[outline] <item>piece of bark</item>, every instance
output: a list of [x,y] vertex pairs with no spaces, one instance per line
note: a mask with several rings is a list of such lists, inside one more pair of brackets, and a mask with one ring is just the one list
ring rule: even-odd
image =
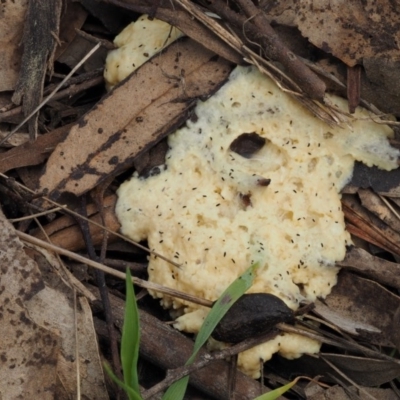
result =
[[[193,341],[171,327],[144,311],[139,310],[140,314],[141,341],[140,346],[140,355],[162,369],[171,369],[179,367],[183,365],[191,355],[193,348]],[[230,365],[224,361],[216,361],[209,364],[201,370],[195,372],[190,375],[190,384],[204,392],[210,397],[223,400],[228,400],[228,377]],[[260,395],[260,383],[248,377],[237,370],[234,396],[235,400],[251,400]],[[125,302],[111,294],[110,295],[111,303],[117,326],[122,330],[122,324],[124,317]],[[200,356],[204,356],[208,353],[204,350],[200,350]],[[93,289],[96,296],[98,296],[98,289]],[[262,387],[265,392],[270,389]]]
[[[42,97],[44,80],[47,69],[52,71],[53,65],[53,59],[57,43],[57,39],[59,32],[59,27],[62,4],[62,0],[38,0],[29,2],[23,36],[23,44],[24,48],[23,52],[21,68],[19,78],[12,100],[16,104],[20,104],[23,100],[23,107],[24,115],[30,114],[39,104]],[[29,120],[28,126],[31,140],[35,140],[37,135],[37,129],[38,113]]]
[[64,142],[57,146],[47,163],[45,171],[40,181],[40,190],[47,189],[54,200],[64,192],[69,192],[78,196],[88,191],[112,174],[120,172],[131,166],[135,157],[149,149],[182,124],[190,108],[199,98],[208,97],[218,89],[227,79],[232,67],[230,63],[220,58],[190,39],[184,39],[174,43],[163,53],[152,58],[119,85],[76,124],[72,128]]

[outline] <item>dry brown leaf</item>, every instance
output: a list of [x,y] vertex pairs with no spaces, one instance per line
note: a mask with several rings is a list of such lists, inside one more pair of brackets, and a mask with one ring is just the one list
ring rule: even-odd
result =
[[108,400],[108,395],[105,386],[104,377],[92,317],[92,313],[88,301],[85,297],[79,297],[76,313],[77,318],[78,342],[75,341],[75,333],[73,291],[70,285],[77,282],[69,282],[71,275],[61,274],[65,270],[60,266],[57,257],[43,249],[36,248],[33,252],[46,284],[45,289],[26,302],[27,311],[33,320],[40,326],[45,326],[50,332],[57,332],[60,338],[60,346],[61,350],[58,355],[56,369],[58,378],[61,383],[55,386],[55,398],[60,400],[73,398],[77,392],[76,347],[78,347],[80,376],[80,385],[82,398],[97,400]]
[[350,270],[354,270],[381,283],[395,288],[400,289],[400,265],[396,263],[388,261],[372,255],[368,252],[360,248],[353,247],[347,251],[345,259],[337,264],[342,267],[346,268]]
[[[378,101],[374,104],[390,112],[399,113],[400,76],[398,72],[400,65],[400,28],[400,4],[391,0],[367,0],[360,2],[347,2],[344,8],[342,2],[323,0],[316,2],[300,2],[293,0],[282,2],[275,2],[267,5],[269,17],[279,24],[296,26],[309,41],[322,50],[333,55],[344,62],[347,66],[352,67],[358,64],[363,65],[365,69],[364,90],[361,95]],[[390,105],[385,104],[388,98]]]
[[[89,52],[94,46],[96,44],[84,37],[77,35],[71,42],[65,50],[59,57],[57,61],[67,65],[71,68],[75,67]],[[102,47],[85,62],[82,67],[84,71],[92,71],[104,67],[105,62],[107,54],[107,48]]]
[[383,57],[387,59],[396,59],[400,54],[398,45],[400,41],[400,32],[398,28],[400,21],[400,5],[390,0],[368,0],[360,2],[348,2],[344,8],[342,2],[323,0],[317,2],[300,2],[293,0],[282,2],[275,2],[268,10],[269,15],[274,21],[284,25],[297,26],[304,36],[308,38],[311,43],[328,53],[332,54],[350,66],[361,64],[364,59]]
[[400,375],[400,365],[394,362],[382,360],[378,360],[369,358],[337,354],[320,354],[331,362],[345,374],[358,384],[369,387],[374,386],[378,386],[388,382]]
[[35,142],[27,142],[4,153],[2,153],[0,160],[0,172],[6,172],[12,169],[28,166],[37,165],[44,161],[54,149],[59,142],[63,140],[72,124],[70,124],[57,129],[49,133],[39,136]]
[[62,12],[60,24],[60,37],[59,37],[61,44],[56,50],[54,58],[58,60],[59,58],[69,46],[74,39],[77,35],[76,30],[81,28],[85,21],[87,17],[87,13],[80,4],[71,0],[67,0],[63,9]]
[[28,0],[22,0],[14,2],[10,1],[1,3],[0,34],[0,91],[9,91],[14,89],[17,82],[20,68],[22,52],[20,45],[21,38],[22,38],[25,16],[28,4]]
[[57,333],[36,322],[27,309],[27,302],[43,291],[45,287],[38,266],[24,252],[22,244],[14,233],[14,229],[0,211],[0,266],[1,270],[0,281],[0,315],[1,319],[0,330],[0,357],[1,361],[0,376],[0,398],[5,399],[29,398],[54,399],[54,387],[56,380],[56,366],[60,350],[60,339]]
[[[56,257],[45,251],[40,250],[46,257],[35,256],[41,269],[25,252],[22,244],[16,236],[13,228],[7,221],[0,213],[0,266],[1,270],[0,281],[0,333],[1,337],[0,346],[1,367],[0,372],[0,397],[4,399],[31,398],[68,400],[76,395],[76,373],[73,293],[72,289],[63,282],[71,275],[60,276],[56,274],[54,266],[58,263]],[[99,356],[90,307],[86,298],[80,298],[77,312],[81,382],[81,393],[85,398],[107,400],[108,396],[105,388],[103,372]],[[74,281],[79,290],[81,283]],[[83,291],[92,297],[82,286]]]
[[111,174],[124,169],[131,165],[135,157],[147,150],[177,127],[184,121],[188,109],[198,97],[211,95],[226,80],[231,70],[230,64],[188,38],[172,44],[161,56],[155,56],[122,83],[71,129],[66,140],[57,147],[47,162],[46,169],[40,181],[40,190],[48,189],[52,198],[57,198],[63,191],[80,195],[91,189]]
[[367,279],[362,278],[348,272],[340,271],[338,283],[333,289],[331,293],[324,301],[327,306],[336,313],[341,315],[348,320],[352,320],[358,324],[365,324],[376,327],[382,333],[374,333],[370,331],[359,330],[358,332],[361,337],[373,343],[385,346],[394,346],[391,340],[391,333],[393,318],[394,314],[400,305],[400,298],[389,291],[377,283]]
[[343,331],[351,334],[357,336],[359,335],[359,331],[362,330],[368,332],[378,334],[382,332],[376,327],[362,322],[356,321],[352,318],[344,315],[340,312],[338,312],[327,306],[321,301],[317,300],[315,303],[315,307],[313,310],[316,314],[320,316],[325,320],[339,328]]

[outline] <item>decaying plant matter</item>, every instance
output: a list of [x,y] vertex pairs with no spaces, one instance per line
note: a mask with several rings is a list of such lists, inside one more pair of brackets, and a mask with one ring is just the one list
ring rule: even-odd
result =
[[[133,243],[117,233],[120,227],[114,211],[117,187],[134,169],[144,177],[164,161],[168,146],[165,138],[189,119],[195,119],[194,106],[214,93],[223,85],[235,65],[253,65],[329,127],[348,121],[359,104],[371,111],[369,119],[395,127],[392,145],[398,147],[399,87],[399,6],[390,0],[351,2],[344,8],[332,1],[304,2],[289,0],[279,2],[159,0],[53,1],[45,5],[21,2],[3,4],[4,17],[0,22],[0,40],[4,53],[0,60],[0,173],[0,190],[2,237],[0,241],[1,359],[8,374],[0,372],[1,394],[4,398],[33,397],[46,386],[43,398],[67,399],[77,394],[96,399],[118,398],[119,394],[102,373],[102,359],[109,359],[118,371],[118,346],[123,316],[122,270],[130,265],[138,291],[142,336],[140,364],[144,398],[151,398],[190,370],[192,390],[187,397],[229,399],[230,391],[227,381],[234,379],[234,399],[249,399],[292,380],[292,373],[319,379],[319,383],[297,383],[286,398],[322,399],[349,390],[362,398],[397,395],[399,391],[396,379],[399,374],[399,289],[400,175],[398,170],[386,172],[357,165],[352,182],[343,190],[342,207],[354,243],[341,263],[338,283],[326,299],[316,299],[315,307],[299,318],[297,327],[280,323],[277,331],[210,354],[206,349],[191,367],[182,367],[192,350],[193,339],[176,331],[167,322],[171,317],[146,294],[148,288],[210,307],[209,301],[159,287],[147,281],[147,256],[162,257],[179,268],[172,254],[157,254],[144,243]],[[158,56],[151,59],[111,93],[106,94],[102,75],[105,57],[115,35],[142,12],[179,28],[188,38],[168,47]],[[238,371],[233,374],[226,358],[283,332],[300,334],[324,343],[320,354],[289,362],[278,356],[264,364],[261,384]],[[328,91],[349,98],[349,112],[337,109],[326,99]],[[100,47],[65,83],[63,79],[97,43]],[[241,196],[244,207],[251,207],[251,196]],[[45,100],[27,124],[21,122]],[[97,283],[93,268],[101,268],[105,274],[97,273]],[[58,92],[46,99],[59,84]],[[39,12],[41,29],[36,29]]]

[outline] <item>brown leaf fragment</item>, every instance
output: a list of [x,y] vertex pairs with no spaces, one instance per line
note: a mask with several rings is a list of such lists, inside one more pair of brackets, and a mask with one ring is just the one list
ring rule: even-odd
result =
[[[349,2],[344,9],[342,3],[328,0],[322,0],[317,3],[313,2],[301,3],[294,0],[289,0],[284,2],[274,2],[268,11],[269,15],[278,23],[286,25],[297,26],[305,38],[306,37],[316,46],[340,59],[349,66],[361,63],[364,58],[380,55],[395,58],[399,55],[398,41],[400,37],[398,26],[400,19],[400,13],[399,4],[391,0],[367,0],[360,2]],[[267,2],[263,1],[262,6]]]
[[321,301],[317,300],[314,307],[313,312],[320,316],[325,320],[339,328],[343,331],[351,334],[357,336],[359,335],[358,330],[361,330],[378,334],[382,332],[374,326],[367,324],[358,322],[350,318],[345,317],[342,313],[335,311],[328,307]]
[[400,289],[400,265],[396,263],[388,261],[372,255],[363,249],[353,247],[347,251],[345,259],[337,263],[341,267],[358,272],[367,277],[373,279],[378,282],[395,288]]
[[240,135],[232,142],[230,146],[230,150],[240,155],[245,158],[250,158],[264,146],[266,139],[261,137],[257,133],[253,132],[251,133],[244,133]]
[[0,395],[1,399],[36,398],[49,400],[54,398],[54,387],[56,380],[56,371],[55,367],[59,351],[59,335],[39,325],[31,316],[26,306],[27,302],[38,295],[45,287],[41,274],[36,264],[25,254],[22,244],[16,236],[13,228],[0,211],[0,317],[1,321],[0,328],[0,364]]
[[66,0],[63,8],[61,17],[60,26],[60,38],[61,46],[57,47],[54,58],[56,61],[60,55],[66,50],[77,34],[76,30],[81,28],[85,21],[87,17],[87,13],[80,4],[71,0]]
[[135,157],[146,151],[179,126],[185,119],[188,109],[199,97],[208,96],[215,92],[227,78],[231,70],[231,64],[215,55],[190,39],[185,39],[172,44],[163,54],[154,57],[119,85],[90,112],[83,117],[70,131],[65,141],[59,144],[47,162],[46,169],[40,181],[40,190],[48,189],[53,200],[64,192],[68,192],[80,195],[89,190],[113,173],[124,170],[132,164]]
[[[55,369],[60,382],[54,387],[55,391],[54,399],[68,400],[75,397],[77,389],[77,361],[79,361],[80,385],[80,391],[83,398],[101,400],[108,400],[108,395],[105,387],[104,378],[92,317],[92,313],[87,299],[83,296],[78,298],[76,312],[74,308],[74,292],[69,277],[60,274],[61,268],[59,260],[54,255],[43,249],[37,249],[33,251],[46,285],[45,289],[26,303],[29,314],[33,320],[41,326],[45,326],[50,332],[57,332],[60,338],[61,351],[59,352]],[[77,360],[76,356],[76,346],[79,356]],[[75,328],[77,332],[77,340],[75,340]],[[75,316],[77,320],[76,327],[74,321]]]
[[[62,4],[62,0],[38,0],[29,2],[24,29],[23,38],[23,53],[20,73],[17,85],[12,100],[16,104],[20,104],[23,100],[23,107],[24,115],[27,115],[35,109],[39,104],[42,97],[45,74],[47,70],[52,71],[53,65],[53,58],[57,42]],[[37,133],[37,123],[38,113],[28,123],[31,140],[36,139]]]
[[395,345],[391,341],[391,335],[392,319],[394,314],[400,305],[400,298],[389,291],[377,283],[342,270],[339,275],[338,283],[324,301],[328,307],[348,320],[352,320],[357,323],[370,325],[379,329],[382,333],[374,333],[370,331],[358,330],[359,336],[373,343],[384,346],[391,346]]
[[[64,64],[68,65],[70,68],[74,68],[92,49],[96,43],[92,40],[88,40],[88,38],[77,35],[71,42],[62,54],[58,57],[57,61]],[[85,71],[92,71],[100,68],[104,68],[104,66],[107,54],[107,49],[102,46],[88,59],[85,62],[81,68]]]
[[34,142],[27,142],[4,153],[0,158],[0,172],[3,173],[13,169],[28,166],[37,165],[46,160],[49,155],[54,149],[58,143],[64,139],[69,129],[71,128],[72,124],[69,124],[55,130],[47,134],[42,135]]
[[387,361],[383,360],[379,360],[363,357],[335,354],[323,354],[323,357],[327,359],[357,384],[369,387],[378,386],[390,381],[398,376],[400,372],[400,365],[396,362]]

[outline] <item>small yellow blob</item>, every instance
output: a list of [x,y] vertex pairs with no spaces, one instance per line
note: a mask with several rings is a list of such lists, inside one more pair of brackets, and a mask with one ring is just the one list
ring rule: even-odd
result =
[[111,51],[107,57],[104,75],[108,89],[119,83],[153,56],[184,34],[181,31],[165,22],[155,19],[150,20],[148,15],[142,15],[137,21],[130,24],[115,38],[114,42],[118,49]]

